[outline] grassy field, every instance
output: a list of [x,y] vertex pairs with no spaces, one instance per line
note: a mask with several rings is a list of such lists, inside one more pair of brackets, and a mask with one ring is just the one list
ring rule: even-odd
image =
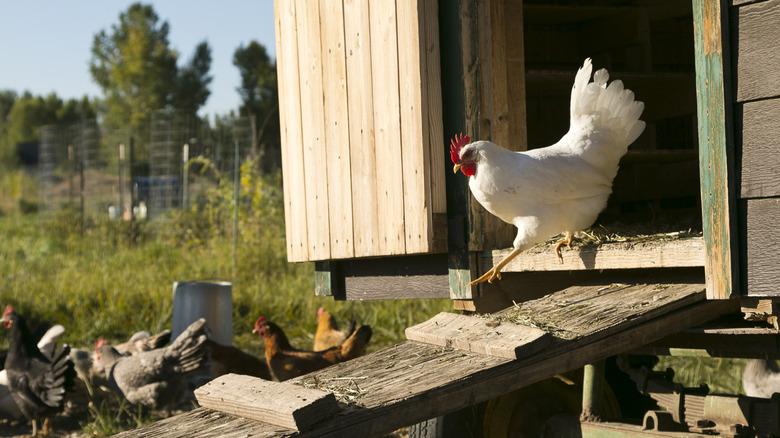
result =
[[[242,189],[237,266],[233,268],[231,222],[233,210],[230,187],[217,186],[202,194],[191,210],[175,212],[154,221],[133,223],[107,220],[94,214],[85,224],[83,233],[79,214],[69,209],[26,215],[18,206],[22,197],[5,201],[0,211],[0,305],[12,304],[30,320],[62,324],[66,329],[64,340],[74,346],[89,347],[100,335],[112,340],[123,340],[137,330],[157,331],[170,327],[172,314],[171,283],[180,280],[224,280],[233,282],[233,327],[235,343],[247,351],[260,353],[260,341],[251,331],[255,319],[261,314],[283,327],[295,346],[311,347],[318,307],[324,306],[341,321],[352,319],[372,326],[374,333],[369,349],[373,350],[402,340],[404,328],[451,307],[449,300],[413,300],[370,302],[341,302],[313,295],[313,268],[311,264],[290,264],[286,262],[281,192],[279,177],[261,178],[249,169],[242,172]],[[91,418],[82,426],[92,436],[109,434],[147,419],[129,407],[93,406]],[[8,342],[4,336],[0,340],[0,348]],[[16,185],[18,177],[6,179]]]

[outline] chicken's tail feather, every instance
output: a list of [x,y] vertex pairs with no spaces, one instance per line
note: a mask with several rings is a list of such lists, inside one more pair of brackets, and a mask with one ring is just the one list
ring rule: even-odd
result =
[[166,355],[175,358],[177,363],[177,370],[182,373],[186,373],[198,370],[204,367],[208,360],[208,349],[206,344],[207,336],[206,320],[202,318],[194,322],[177,337],[174,341],[166,350]]
[[[570,134],[575,133],[595,141],[575,142],[585,148],[583,155],[591,164],[609,169],[613,168],[625,153],[629,145],[634,142],[645,129],[645,123],[639,119],[644,109],[644,102],[636,101],[632,91],[624,88],[622,81],[615,80],[608,84],[609,74],[606,69],[600,69],[593,74],[593,79],[591,83],[592,63],[588,57],[576,74],[571,96],[570,117]],[[608,145],[607,148],[600,147],[592,148],[594,153],[588,153],[590,145]]]
[[54,408],[59,407],[62,405],[66,391],[71,388],[75,377],[75,372],[73,364],[70,358],[70,347],[67,345],[58,345],[54,343],[50,343],[40,351],[49,360],[49,367],[44,377],[43,393],[41,399],[47,406]]

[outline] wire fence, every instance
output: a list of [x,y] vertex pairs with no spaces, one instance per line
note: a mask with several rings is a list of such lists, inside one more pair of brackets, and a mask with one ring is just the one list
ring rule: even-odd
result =
[[111,219],[154,219],[173,209],[188,207],[202,199],[207,190],[215,184],[215,179],[200,172],[204,161],[222,178],[229,178],[238,184],[237,173],[241,164],[256,147],[251,120],[247,117],[237,117],[212,127],[195,116],[176,111],[163,110],[154,112],[151,118],[148,139],[133,136],[128,129],[106,129],[93,119],[70,125],[48,125],[41,128],[39,160],[39,181],[42,209],[49,211],[70,208],[78,209],[83,217],[106,215]]

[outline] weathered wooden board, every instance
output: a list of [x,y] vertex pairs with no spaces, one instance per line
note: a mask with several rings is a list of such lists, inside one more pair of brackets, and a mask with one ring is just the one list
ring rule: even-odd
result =
[[[447,210],[445,176],[448,168],[445,164],[445,158],[448,154],[448,143],[444,141],[441,77],[441,64],[439,22],[438,18],[439,0],[424,0],[424,23],[425,67],[428,103],[427,116],[430,153],[430,176],[431,209],[434,214],[445,214]],[[438,233],[442,228],[437,228],[434,220],[434,232]],[[436,239],[446,239],[446,236],[442,237],[436,234]],[[438,248],[434,244],[434,249]]]
[[335,259],[353,257],[354,253],[352,213],[352,196],[349,125],[347,93],[346,63],[343,3],[336,1],[320,0],[319,5],[321,32],[321,46],[323,85],[325,146],[327,160],[326,165],[329,170],[327,176],[330,257]]
[[741,182],[740,193],[741,198],[772,197],[780,196],[780,131],[780,99],[769,99],[742,104],[741,160],[740,167]]
[[428,98],[425,45],[425,11],[423,1],[396,2],[398,46],[398,73],[403,85],[399,84],[400,132],[401,156],[396,158],[402,162],[403,192],[403,210],[406,253],[417,253],[427,251],[431,244],[432,234],[431,196],[430,187],[431,181],[430,152],[427,116],[429,103]]
[[317,423],[335,414],[340,409],[332,393],[283,382],[274,382],[244,375],[234,374],[225,374],[193,391],[200,406],[229,414],[264,422],[277,426],[299,430],[307,430]]
[[[557,374],[581,367],[585,364],[644,345],[686,328],[700,324],[737,309],[731,301],[700,302],[672,310],[667,300],[652,300],[656,292],[649,286],[639,299],[614,299],[620,295],[610,292],[602,296],[600,301],[613,303],[610,310],[619,310],[624,316],[622,320],[593,318],[588,325],[576,325],[583,336],[573,340],[558,339],[538,354],[519,360],[510,360],[428,345],[410,341],[295,379],[293,383],[334,393],[339,401],[347,406],[330,419],[323,422],[307,436],[372,436],[384,434],[406,425],[444,414],[499,396]],[[269,436],[273,433],[283,436],[297,435],[292,431],[284,432],[265,423],[256,423],[252,428],[242,419],[218,415],[199,410],[176,419],[171,419],[119,436],[179,436],[177,430],[193,430],[193,422],[203,427],[221,427],[224,435],[232,438],[232,426],[246,435]],[[564,321],[564,328],[572,328],[564,316],[580,303],[572,301],[569,305],[550,309]],[[700,300],[704,299],[704,285],[700,284],[690,292]],[[644,315],[633,317],[630,308],[645,309]],[[620,329],[615,333],[607,329],[616,322]],[[539,310],[549,307],[538,302]],[[548,316],[536,311],[539,318]]]
[[379,254],[377,198],[377,189],[373,99],[372,90],[371,46],[368,5],[368,0],[344,0],[344,10],[349,122],[351,166],[354,241],[354,252],[356,257],[361,257]]
[[736,187],[732,129],[732,110],[731,82],[728,45],[729,37],[728,4],[721,8],[723,1],[693,0],[693,10],[697,97],[697,107],[700,169],[708,169],[700,173],[700,182],[703,230],[706,247],[705,266],[708,297],[714,299],[723,299],[739,294],[738,267],[738,241],[736,229]]
[[447,259],[445,254],[431,255],[403,256],[361,260],[349,260],[341,262],[341,272],[344,278],[345,298],[349,300],[364,300],[418,298],[448,298]]
[[298,72],[300,84],[300,115],[303,139],[304,181],[306,189],[306,215],[308,242],[308,260],[322,260],[330,258],[330,229],[328,209],[328,174],[326,150],[323,103],[323,84],[319,3],[302,0],[295,0],[296,28],[298,40]]
[[780,0],[770,0],[763,2],[741,6],[734,9],[737,41],[735,58],[737,79],[737,100],[741,102],[769,97],[780,96],[780,87],[776,84],[780,83],[780,37],[777,32],[780,27]]
[[288,262],[303,261],[308,259],[308,245],[306,215],[306,188],[302,176],[304,172],[301,123],[300,116],[300,93],[298,71],[298,48],[295,15],[295,2],[288,0],[275,0],[275,19],[277,68],[279,95],[280,131],[283,144],[282,153],[285,212],[292,212],[285,215],[285,225]]
[[[695,267],[704,265],[704,242],[702,238],[693,237],[684,239],[617,243],[609,243],[596,246],[575,247],[571,249],[562,248],[563,263],[561,263],[551,246],[536,247],[523,252],[508,264],[503,271],[510,272],[588,270],[665,268],[680,267]],[[503,249],[485,253],[480,257],[481,272],[486,272],[506,256],[512,249]]]
[[780,198],[775,198],[747,200],[745,204],[746,250],[745,270],[747,295],[752,296],[780,296],[780,236],[777,231],[780,224]]
[[406,339],[410,340],[492,356],[510,359],[516,359],[528,357],[546,346],[552,341],[552,337],[544,331],[536,328],[500,322],[478,317],[442,312],[427,321],[410,327],[405,330]]
[[389,255],[405,253],[403,181],[404,174],[401,141],[397,29],[397,16],[394,2],[372,2],[369,8],[373,96],[375,145],[377,189],[378,193],[376,206],[379,224],[377,236],[380,254]]

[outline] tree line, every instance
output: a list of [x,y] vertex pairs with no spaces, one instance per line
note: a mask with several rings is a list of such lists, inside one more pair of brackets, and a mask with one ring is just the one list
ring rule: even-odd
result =
[[[102,94],[99,98],[63,99],[53,93],[45,96],[36,96],[29,92],[18,93],[13,90],[0,90],[0,162],[13,165],[18,163],[18,149],[21,144],[37,142],[39,127],[48,124],[64,124],[97,117],[105,129],[126,129],[143,144],[150,134],[150,116],[154,111],[169,109],[195,117],[210,96],[212,54],[210,45],[204,40],[197,45],[191,55],[185,59],[171,45],[169,40],[170,24],[158,16],[152,5],[134,3],[120,14],[116,23],[94,35],[88,72],[101,90]],[[275,64],[263,45],[254,40],[236,47],[233,56],[233,63],[239,71],[242,83],[236,88],[242,102],[236,112],[218,116],[215,121],[215,129],[228,124],[236,115],[253,117],[260,151],[266,158],[266,168],[279,168],[280,148]],[[140,159],[144,159],[142,149]]]

